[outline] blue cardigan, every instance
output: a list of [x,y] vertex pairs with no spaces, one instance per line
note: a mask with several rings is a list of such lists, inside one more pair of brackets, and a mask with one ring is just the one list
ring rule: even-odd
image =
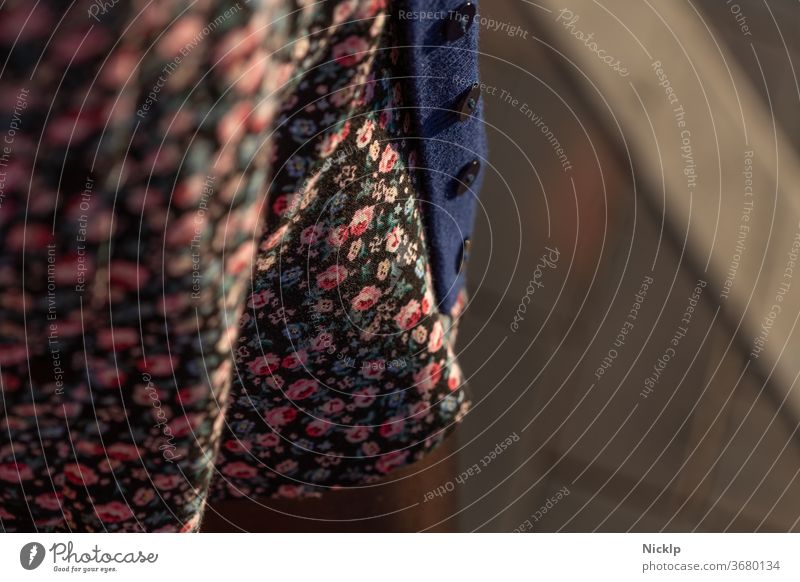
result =
[[409,57],[410,96],[415,113],[416,133],[411,139],[419,139],[418,149],[417,174],[421,180],[422,204],[436,295],[441,312],[450,312],[464,283],[464,268],[469,250],[478,194],[487,162],[487,148],[480,95],[478,69],[478,31],[477,2],[458,0],[406,0],[398,3],[395,13],[408,46],[404,51]]

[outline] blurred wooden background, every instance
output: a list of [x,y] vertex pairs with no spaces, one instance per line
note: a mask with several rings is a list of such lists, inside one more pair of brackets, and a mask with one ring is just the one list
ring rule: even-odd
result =
[[[800,22],[800,5],[741,3],[751,33],[747,37],[726,3],[687,3],[571,2],[570,9],[579,19],[570,30],[558,21],[561,4],[510,1],[484,4],[482,16],[526,28],[527,40],[484,30],[482,79],[519,97],[540,114],[569,156],[574,170],[564,173],[546,136],[506,102],[485,95],[496,174],[482,192],[486,213],[471,274],[475,297],[465,338],[477,338],[466,348],[474,386],[488,396],[462,434],[464,466],[510,429],[529,425],[522,443],[492,466],[491,478],[467,482],[462,493],[462,530],[511,531],[537,510],[562,486],[571,491],[533,525],[538,531],[708,531],[797,530],[800,517],[800,448],[797,437],[798,392],[792,390],[798,362],[792,336],[800,290],[790,290],[780,329],[775,325],[768,342],[785,352],[755,361],[747,357],[756,331],[742,318],[746,301],[722,307],[721,290],[734,250],[744,191],[744,150],[755,150],[755,216],[731,296],[754,298],[747,310],[750,323],[761,324],[780,278],[769,273],[782,271],[797,226],[794,148],[800,144],[797,88],[790,59],[800,56],[800,44],[790,24]],[[646,63],[660,59],[685,110],[699,177],[697,190],[689,196],[680,155],[680,134],[658,78]],[[565,259],[537,296],[519,334],[510,333],[508,327],[543,247],[556,242]],[[698,278],[708,282],[687,332],[649,398],[641,398],[644,382],[674,335]],[[644,275],[654,279],[635,326],[610,369],[598,381],[594,375],[623,324]],[[632,74],[622,78],[569,32],[594,33],[594,42],[627,65]],[[724,112],[746,98],[740,106],[748,136]],[[763,260],[763,291],[753,289]],[[494,347],[505,339],[504,347],[488,359]]]

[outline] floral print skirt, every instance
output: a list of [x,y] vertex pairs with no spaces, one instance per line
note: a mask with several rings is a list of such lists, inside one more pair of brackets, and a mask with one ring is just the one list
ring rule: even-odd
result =
[[469,406],[453,351],[455,326],[464,304],[463,297],[450,313],[441,313],[434,297],[424,230],[424,193],[415,168],[414,112],[406,100],[404,53],[387,0],[126,2],[110,6],[86,3],[67,9],[55,1],[35,3],[9,0],[2,9],[4,71],[1,78],[0,226],[0,531],[194,531],[208,502],[233,497],[300,497],[373,481],[424,456],[462,418]]

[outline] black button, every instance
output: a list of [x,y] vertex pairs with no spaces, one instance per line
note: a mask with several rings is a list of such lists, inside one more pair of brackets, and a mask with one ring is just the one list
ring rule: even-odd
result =
[[462,37],[471,26],[475,15],[477,11],[476,6],[471,2],[467,2],[450,13],[448,21],[446,22],[445,33],[448,41],[455,41]]
[[480,84],[476,82],[472,86],[461,99],[457,110],[458,112],[459,121],[465,121],[470,118],[476,109],[480,98]]
[[458,182],[456,193],[459,197],[470,190],[472,185],[477,178],[481,166],[478,159],[475,159],[462,169],[457,178]]
[[459,261],[458,268],[458,274],[462,273],[468,261],[471,250],[471,241],[469,238],[465,238],[462,245],[461,254]]

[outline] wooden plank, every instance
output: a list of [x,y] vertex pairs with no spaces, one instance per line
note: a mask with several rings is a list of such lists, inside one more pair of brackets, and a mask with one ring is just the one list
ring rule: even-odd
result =
[[[800,241],[800,199],[795,192],[800,181],[800,160],[770,110],[770,99],[762,100],[739,64],[728,56],[703,17],[689,2],[643,2],[574,0],[568,9],[553,0],[538,2],[552,12],[548,14],[532,6],[528,10],[547,28],[547,37],[571,74],[581,83],[600,117],[634,161],[634,169],[649,177],[651,204],[660,209],[675,240],[684,241],[693,270],[706,275],[726,316],[735,327],[751,362],[786,395],[800,370],[800,335],[795,328],[800,314],[800,257],[795,255]],[[756,38],[741,33],[737,41],[749,44],[757,67],[761,64]],[[796,417],[800,412],[800,391],[789,392],[787,402]]]

